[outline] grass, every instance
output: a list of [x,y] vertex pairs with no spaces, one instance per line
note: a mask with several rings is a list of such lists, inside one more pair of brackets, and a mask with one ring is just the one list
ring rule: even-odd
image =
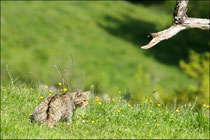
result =
[[[141,66],[145,73],[157,80],[156,86],[164,87],[164,93],[170,93],[176,88],[183,86],[187,86],[191,81],[188,77],[181,72],[177,66],[177,64],[182,57],[186,58],[186,49],[192,46],[186,44],[196,44],[195,48],[205,48],[199,46],[206,46],[205,41],[198,41],[197,44],[192,41],[206,39],[201,36],[192,36],[187,32],[179,35],[173,39],[157,45],[155,49],[147,50],[141,50],[139,46],[144,45],[148,42],[147,35],[151,32],[155,32],[171,25],[171,14],[157,9],[150,9],[140,4],[136,5],[125,1],[113,2],[99,1],[101,2],[45,2],[41,1],[25,2],[9,2],[2,2],[1,27],[2,25],[2,49],[1,53],[2,61],[2,83],[8,84],[9,79],[5,68],[5,64],[9,65],[11,72],[14,77],[20,76],[19,80],[30,85],[38,81],[52,85],[56,85],[55,81],[60,81],[53,66],[55,63],[67,79],[76,79],[75,87],[79,84],[80,88],[88,89],[93,84],[103,87],[100,92],[109,92],[109,90],[130,88],[133,91],[135,91],[137,81],[134,78],[138,71],[138,67]],[[189,40],[180,40],[183,37],[190,36]],[[176,46],[176,42],[180,42],[180,47]]]
[[[78,108],[73,116],[71,125],[67,125],[63,122],[51,129],[37,123],[30,123],[29,117],[35,108],[43,99],[40,99],[40,96],[47,97],[49,93],[49,90],[45,92],[37,89],[29,90],[30,88],[22,84],[18,86],[2,88],[1,97],[1,139],[42,139],[46,138],[53,139],[57,139],[90,138],[88,139],[97,138],[105,139],[122,138],[136,138],[140,139],[149,138],[151,139],[156,138],[178,138],[209,139],[209,122],[208,117],[204,115],[209,113],[208,108],[204,107],[199,111],[197,112],[188,107],[176,107],[172,109],[168,106],[162,104],[158,105],[159,103],[155,101],[152,97],[148,97],[142,105],[138,104],[130,104],[126,101],[121,99],[121,95],[119,93],[114,97],[108,97],[105,99],[92,95],[89,101],[89,108]],[[99,101],[96,101],[97,97]]]
[[[152,102],[137,104],[133,104],[129,107],[127,101],[122,100],[122,95],[116,94],[119,89],[124,93],[127,93],[134,98],[138,98],[143,93],[146,95],[157,89],[163,96],[173,93],[175,89],[185,87],[194,82],[185,75],[178,67],[179,60],[187,58],[189,49],[199,50],[198,52],[206,51],[206,43],[208,40],[208,32],[195,30],[183,31],[173,38],[167,41],[162,42],[155,47],[149,50],[141,50],[140,46],[150,42],[146,37],[149,33],[158,31],[171,26],[172,14],[158,8],[150,7],[140,4],[135,5],[126,1],[110,2],[103,1],[97,2],[79,2],[73,1],[67,2],[45,1],[21,1],[17,2],[11,1],[3,1],[1,7],[1,64],[2,88],[7,89],[1,92],[1,138],[5,139],[32,138],[135,138],[209,138],[209,130],[208,109],[205,107],[199,110],[178,106],[170,107],[172,106],[162,104],[158,107],[159,102],[151,98]],[[101,105],[96,101],[93,95],[89,102],[89,108],[81,108],[76,111],[73,117],[72,125],[68,126],[62,122],[57,126],[51,129],[36,123],[30,123],[29,116],[41,101],[40,96],[47,97],[50,92],[43,92],[36,88],[40,83],[44,83],[48,85],[57,85],[57,81],[62,81],[53,67],[53,64],[57,66],[62,75],[72,87],[67,87],[72,91],[78,88],[88,90],[93,83],[95,87],[95,93],[105,93],[116,101],[107,101],[100,98]],[[14,83],[15,87],[9,86],[9,77],[5,65],[8,64],[10,73],[14,80],[18,77],[20,78]],[[21,83],[18,87],[17,81]],[[32,92],[28,88],[33,88]],[[150,88],[151,84],[155,86]],[[176,112],[177,108],[180,112]],[[95,121],[92,125],[91,121]]]

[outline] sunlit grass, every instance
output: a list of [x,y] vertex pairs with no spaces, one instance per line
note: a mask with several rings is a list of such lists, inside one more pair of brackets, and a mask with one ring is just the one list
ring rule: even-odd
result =
[[[77,138],[152,138],[201,138],[199,139],[209,138],[209,123],[208,118],[203,115],[208,113],[209,106],[205,105],[198,113],[186,107],[177,107],[173,109],[170,109],[165,105],[157,103],[151,98],[146,99],[143,105],[137,104],[133,104],[121,99],[120,94],[113,98],[109,97],[104,99],[100,96],[94,97],[92,93],[88,108],[79,108],[73,116],[71,125],[66,125],[65,122],[60,122],[58,125],[51,129],[37,123],[30,123],[29,117],[35,108],[50,92],[49,91],[43,92],[39,90],[35,89],[31,91],[25,89],[29,89],[31,87],[19,86],[17,87],[12,87],[2,88],[1,97],[1,138],[13,139],[42,138],[53,138],[55,139],[60,138],[64,139]],[[55,92],[51,93],[55,95]]]

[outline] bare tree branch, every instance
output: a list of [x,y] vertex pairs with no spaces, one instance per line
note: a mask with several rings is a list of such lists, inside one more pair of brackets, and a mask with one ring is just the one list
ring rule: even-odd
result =
[[196,28],[205,30],[209,30],[210,28],[210,20],[208,19],[194,18],[189,18],[191,17],[188,18],[184,21],[183,26],[186,26],[188,28]]
[[157,33],[152,33],[151,35],[153,39],[149,42],[150,43],[146,45],[141,47],[143,49],[148,49],[154,46],[158,43],[164,40],[168,39],[172,37],[182,30],[186,29],[186,27],[178,25],[174,26],[172,26],[169,28],[165,30],[161,31]]
[[182,24],[187,17],[186,11],[187,13],[187,7],[189,0],[177,0],[176,6],[174,11],[173,18],[173,24]]
[[210,21],[209,19],[193,18],[191,18],[186,15],[187,9],[187,7],[189,0],[178,0],[176,4],[175,11],[174,9],[173,21],[173,25],[169,28],[164,30],[157,33],[153,33],[150,35],[152,38],[152,39],[147,45],[140,47],[143,49],[148,49],[152,47],[158,43],[164,40],[166,40],[174,36],[181,31],[186,29],[190,29],[194,28],[208,30],[210,29],[210,24],[209,26]]

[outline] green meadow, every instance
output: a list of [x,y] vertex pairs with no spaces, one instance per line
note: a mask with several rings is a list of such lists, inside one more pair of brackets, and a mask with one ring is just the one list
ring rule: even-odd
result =
[[7,90],[1,93],[1,139],[70,139],[77,138],[82,139],[86,138],[91,139],[97,138],[104,139],[124,138],[153,139],[166,138],[164,139],[175,138],[182,138],[205,139],[209,139],[209,129],[208,108],[203,106],[200,112],[196,112],[194,106],[174,106],[171,108],[160,103],[154,100],[152,96],[145,98],[145,102],[142,104],[134,104],[122,99],[122,98],[119,92],[115,97],[111,96],[104,98],[91,95],[88,108],[78,108],[72,118],[71,125],[67,125],[66,123],[61,121],[58,125],[52,128],[49,128],[43,125],[36,123],[31,123],[29,118],[35,107],[46,97],[51,93],[48,91],[44,92],[40,90],[29,90],[30,87],[27,87],[23,85],[7,88]]
[[[21,81],[25,83],[34,85],[39,81],[46,84],[55,85],[60,78],[52,65],[56,65],[67,80],[74,81],[74,87],[88,89],[92,84],[99,85],[98,91],[103,92],[118,89],[124,90],[126,88],[130,88],[135,91],[135,87],[140,85],[135,85],[139,79],[135,79],[135,75],[138,74],[138,68],[141,67],[142,71],[142,75],[149,74],[153,79],[157,79],[154,84],[163,87],[167,87],[165,92],[170,92],[176,87],[185,83],[189,83],[190,79],[181,72],[175,65],[178,61],[178,58],[165,58],[167,62],[173,59],[168,65],[162,63],[155,58],[158,53],[163,56],[162,52],[152,52],[149,50],[141,50],[140,46],[144,45],[150,41],[147,36],[150,32],[154,32],[165,28],[171,26],[171,14],[166,14],[166,12],[160,11],[158,13],[141,5],[137,5],[126,2],[75,2],[3,2],[2,5],[2,70],[2,83],[8,84],[9,78],[5,67],[5,63],[9,65],[11,73]],[[173,50],[176,46],[168,43],[158,48],[171,48]],[[164,55],[168,55],[167,51]]]

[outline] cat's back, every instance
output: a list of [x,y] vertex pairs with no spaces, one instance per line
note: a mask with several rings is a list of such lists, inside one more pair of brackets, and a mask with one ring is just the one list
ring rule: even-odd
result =
[[69,102],[71,104],[73,101],[71,97],[71,94],[73,93],[61,93],[63,94],[59,94],[54,100],[55,104],[56,103],[60,102],[62,106],[68,106]]
[[49,106],[53,108],[55,108],[55,110],[60,110],[62,112],[69,108],[73,103],[73,101],[71,97],[71,93],[61,93],[63,94],[58,94],[58,95],[53,97],[50,102]]
[[39,106],[36,107],[32,115],[31,116],[31,120],[34,120],[40,122],[46,121],[45,120],[47,116],[47,110],[49,107],[51,100],[57,95],[52,95],[50,96],[49,96],[42,101],[39,105]]
[[31,120],[35,120],[35,121],[44,123],[47,119],[50,113],[53,113],[49,111],[49,108],[53,108],[55,110],[59,110],[63,112],[65,110],[70,106],[71,106],[72,102],[73,102],[71,98],[71,93],[63,93],[61,94],[57,94],[49,96],[42,101],[39,106],[36,107],[32,115],[31,116]]

